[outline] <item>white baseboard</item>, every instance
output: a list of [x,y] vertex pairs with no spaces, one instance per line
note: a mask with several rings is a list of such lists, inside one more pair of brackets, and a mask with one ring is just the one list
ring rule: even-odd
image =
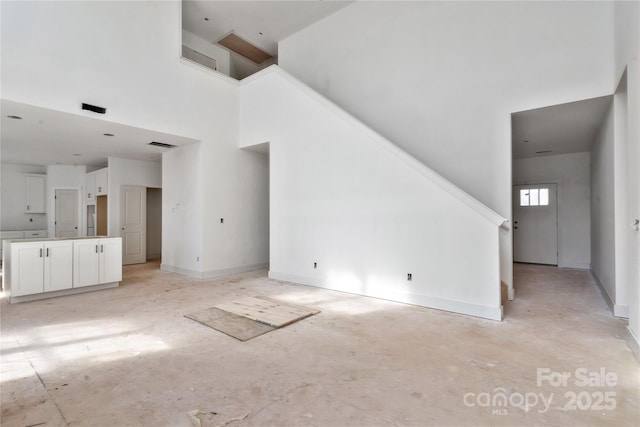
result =
[[625,318],[629,319],[629,306],[627,305],[623,305],[615,304],[613,307],[613,315],[616,317]]
[[[415,294],[407,294],[399,293],[392,295],[379,295],[374,292],[370,292],[366,294],[356,294],[365,296],[431,308],[493,320],[501,321],[503,318],[503,313],[502,306],[496,307],[483,306],[462,302]],[[344,290],[334,284],[329,282],[311,278],[272,271],[269,271],[269,278],[310,286],[318,287],[346,293],[353,293]]]
[[203,278],[210,278],[233,274],[248,272],[264,269],[268,268],[269,264],[267,263],[259,263],[261,264],[256,264],[236,267],[216,270],[209,271],[203,273]]
[[626,340],[628,344],[635,356],[638,361],[640,362],[640,341],[638,338],[631,329],[627,326],[626,330],[627,332]]
[[589,263],[568,263],[566,264],[558,265],[558,267],[563,268],[579,269],[584,270],[590,270],[591,268],[591,264]]
[[248,272],[268,268],[268,263],[262,263],[260,264],[256,264],[229,268],[202,272],[186,269],[165,264],[161,264],[161,270],[175,273],[199,279],[207,279],[232,274]]

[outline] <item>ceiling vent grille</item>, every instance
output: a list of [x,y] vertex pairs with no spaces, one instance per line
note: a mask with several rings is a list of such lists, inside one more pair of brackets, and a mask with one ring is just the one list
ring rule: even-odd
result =
[[147,145],[155,146],[163,148],[172,148],[176,147],[175,145],[159,142],[154,141],[152,142],[151,142]]

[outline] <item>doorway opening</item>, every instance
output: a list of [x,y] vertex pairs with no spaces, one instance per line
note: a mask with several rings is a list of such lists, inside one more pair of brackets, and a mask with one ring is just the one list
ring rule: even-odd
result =
[[532,185],[515,185],[513,193],[513,258],[515,262],[552,265],[558,266],[557,184],[534,184]]

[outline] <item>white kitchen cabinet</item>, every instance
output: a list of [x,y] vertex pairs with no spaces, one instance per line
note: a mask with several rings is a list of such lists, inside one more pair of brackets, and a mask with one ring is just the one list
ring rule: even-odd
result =
[[95,202],[96,193],[96,177],[95,173],[86,174],[85,183],[85,201],[90,202]]
[[4,295],[10,303],[21,302],[110,288],[118,287],[122,277],[122,238],[104,238],[91,239],[81,238],[72,239],[8,240],[3,241],[4,261],[2,280]]
[[73,288],[73,245],[71,241],[51,241],[44,244],[44,292],[56,291]]
[[73,282],[72,270],[73,260],[73,246],[71,241],[50,241],[46,242],[19,242],[11,244],[10,267],[11,296],[16,297],[72,288]]
[[108,195],[108,168],[104,168],[95,172],[95,177],[96,181],[95,185],[96,195],[100,196],[101,195]]
[[46,175],[26,174],[25,177],[26,194],[25,207],[25,213],[46,213],[45,196],[45,183]]
[[120,238],[113,238],[109,239],[86,239],[74,241],[74,288],[121,281],[122,275],[122,246]]
[[44,292],[44,244],[41,242],[33,243],[15,243],[11,245],[10,266],[11,296],[19,296],[40,293]]
[[85,179],[85,192],[84,196],[86,202],[90,203],[95,202],[96,196],[107,195],[108,193],[108,168],[104,168],[93,172],[87,173]]

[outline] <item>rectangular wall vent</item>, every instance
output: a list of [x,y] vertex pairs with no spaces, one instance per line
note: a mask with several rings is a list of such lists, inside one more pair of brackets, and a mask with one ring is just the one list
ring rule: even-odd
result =
[[85,103],[82,103],[82,110],[86,110],[101,114],[105,114],[106,112],[106,108],[93,105]]
[[150,145],[165,148],[172,148],[176,147],[175,145],[159,142],[154,141],[147,144]]

